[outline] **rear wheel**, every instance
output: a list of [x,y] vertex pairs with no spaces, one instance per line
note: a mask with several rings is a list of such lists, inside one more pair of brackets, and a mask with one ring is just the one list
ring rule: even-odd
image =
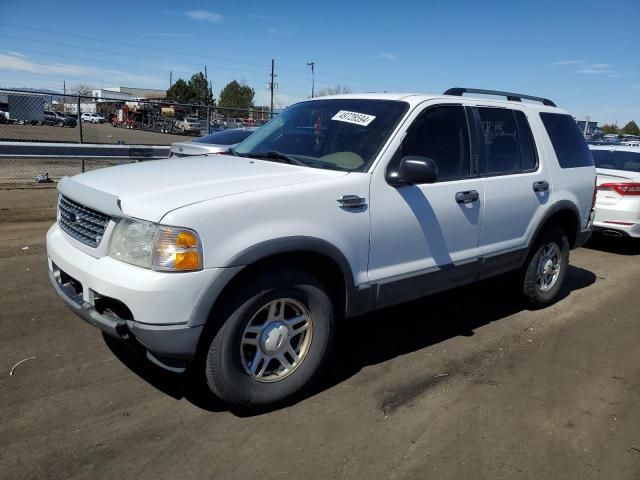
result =
[[557,298],[564,282],[569,261],[569,243],[565,232],[561,227],[551,226],[544,231],[534,247],[523,272],[522,291],[526,300],[531,307],[540,308],[553,303]]
[[215,395],[233,405],[252,408],[273,406],[290,398],[309,385],[319,372],[329,354],[334,328],[334,314],[332,302],[323,285],[314,277],[304,272],[290,270],[282,272],[266,272],[255,279],[251,287],[241,290],[224,305],[222,318],[218,319],[218,329],[211,334],[206,354],[205,371],[208,386]]

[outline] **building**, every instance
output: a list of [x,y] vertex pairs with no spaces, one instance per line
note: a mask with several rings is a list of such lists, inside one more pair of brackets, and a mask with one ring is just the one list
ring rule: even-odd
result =
[[130,87],[121,86],[119,87],[108,87],[103,90],[110,92],[117,92],[117,93],[130,95],[134,99],[165,99],[167,94],[167,90],[157,89],[140,88]]
[[138,99],[132,95],[128,93],[123,93],[116,91],[105,89],[96,89],[92,91],[93,98],[98,102],[111,101],[109,100],[120,101],[132,101]]
[[586,121],[584,120],[576,120],[576,122],[579,128],[582,133],[588,135],[592,135],[601,133],[601,130],[597,125],[598,122],[593,122],[589,121],[587,128],[585,133],[585,127]]

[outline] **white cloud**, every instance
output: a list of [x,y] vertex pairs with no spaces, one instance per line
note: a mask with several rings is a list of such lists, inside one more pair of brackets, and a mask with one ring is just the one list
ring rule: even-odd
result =
[[554,66],[571,65],[575,65],[584,63],[584,61],[580,60],[558,60],[560,61],[555,61],[550,64],[550,65]]
[[205,21],[213,23],[220,23],[223,19],[222,15],[213,12],[202,10],[190,10],[184,12],[184,15],[194,20]]
[[56,63],[41,63],[33,62],[23,56],[0,54],[0,71],[18,72],[22,75],[32,75],[53,77],[57,76],[65,78],[70,81],[77,81],[81,80],[92,84],[99,85],[107,79],[110,83],[131,84],[145,86],[152,88],[149,84],[150,82],[155,84],[160,83],[159,79],[156,79],[147,75],[137,75],[129,72],[113,69],[104,69],[96,68],[80,65]]
[[375,57],[378,58],[386,60],[395,61],[397,60],[397,59],[396,55],[392,53],[386,52],[382,52]]
[[8,51],[10,52],[5,52],[9,55],[15,56],[23,58],[25,58],[25,55],[18,52],[12,51]]
[[612,65],[604,63],[595,63],[597,64],[592,64],[578,71],[577,73],[584,74],[615,74],[615,72],[611,69]]

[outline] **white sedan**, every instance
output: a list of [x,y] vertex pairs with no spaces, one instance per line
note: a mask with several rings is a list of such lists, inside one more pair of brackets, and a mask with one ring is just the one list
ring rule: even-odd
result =
[[620,146],[590,146],[597,172],[597,184],[598,184],[594,230],[599,231],[608,236],[640,238],[640,147]]
[[236,128],[217,132],[201,137],[190,142],[185,142],[173,143],[171,146],[169,157],[179,157],[220,153],[224,153],[242,141],[254,132],[258,128]]

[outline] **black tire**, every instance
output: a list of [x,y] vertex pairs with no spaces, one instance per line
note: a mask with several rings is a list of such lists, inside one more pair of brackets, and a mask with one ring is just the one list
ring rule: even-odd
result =
[[[550,226],[544,230],[532,249],[526,264],[523,268],[522,283],[522,293],[529,307],[537,309],[545,307],[555,302],[563,285],[569,263],[569,252],[570,248],[567,236],[565,232],[561,227],[555,226]],[[548,290],[542,289],[538,283],[538,269],[539,263],[546,247],[554,243],[559,249],[559,253],[558,257],[560,266],[556,280]]]
[[[250,284],[231,295],[222,307],[220,318],[212,319],[214,327],[205,342],[206,354],[204,366],[208,387],[214,395],[231,405],[251,409],[260,409],[276,407],[303,391],[317,376],[330,353],[335,322],[333,304],[323,285],[313,276],[305,272],[291,269],[284,271],[267,271],[252,279]],[[269,383],[264,383],[253,378],[246,372],[241,359],[241,341],[244,329],[258,311],[270,301],[281,298],[291,298],[303,304],[309,312],[312,324],[312,338],[305,357],[293,372],[281,380]]]

